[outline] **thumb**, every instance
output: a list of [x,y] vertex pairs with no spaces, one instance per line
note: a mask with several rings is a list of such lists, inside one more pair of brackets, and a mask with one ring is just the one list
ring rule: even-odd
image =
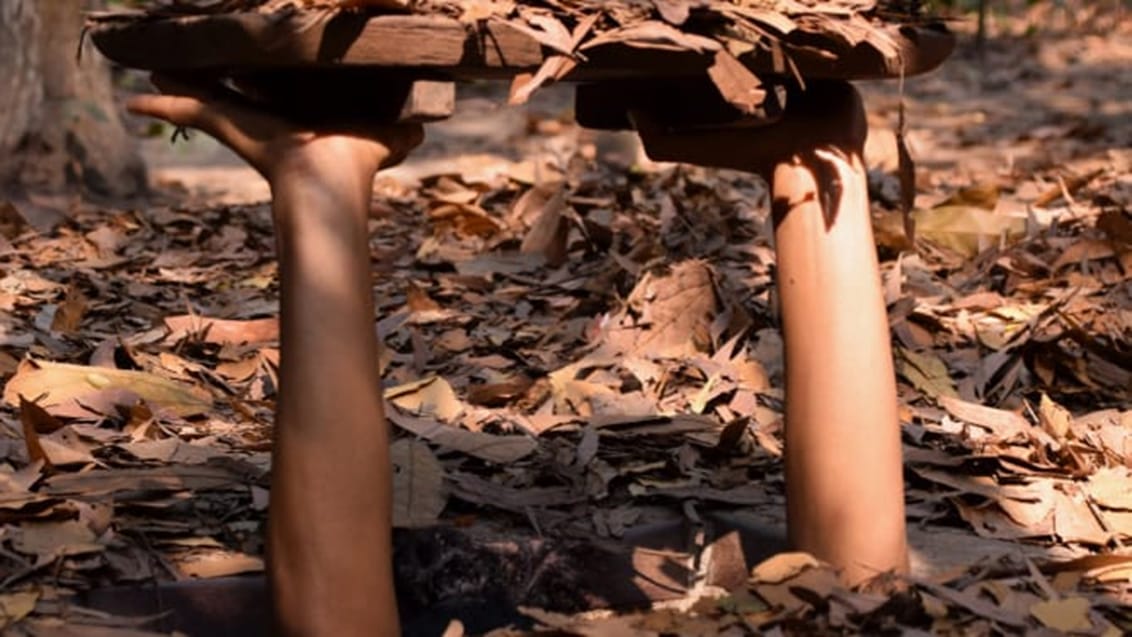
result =
[[128,111],[134,114],[158,118],[180,127],[204,128],[203,123],[206,118],[207,105],[195,98],[172,95],[151,95],[133,96],[126,104]]

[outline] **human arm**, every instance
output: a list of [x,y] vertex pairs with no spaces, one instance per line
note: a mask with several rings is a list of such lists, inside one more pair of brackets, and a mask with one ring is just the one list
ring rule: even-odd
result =
[[287,635],[399,635],[392,577],[391,534],[391,467],[388,454],[388,431],[382,408],[366,223],[373,177],[379,169],[397,162],[421,141],[421,129],[412,125],[335,129],[309,129],[252,109],[214,87],[189,86],[158,77],[154,81],[166,94],[131,99],[129,110],[207,132],[230,147],[267,179],[271,187],[281,276],[281,369],[273,455],[272,495],[268,528],[268,573],[279,631]]
[[846,581],[857,582],[889,570],[902,571],[907,568],[901,447],[894,373],[887,319],[873,238],[862,155],[867,128],[862,100],[851,84],[834,82],[815,84],[808,91],[791,93],[783,121],[766,126],[687,131],[669,130],[644,116],[639,127],[647,153],[654,159],[746,170],[761,175],[771,187],[778,283],[786,359],[785,459],[789,535],[793,545],[841,568]]

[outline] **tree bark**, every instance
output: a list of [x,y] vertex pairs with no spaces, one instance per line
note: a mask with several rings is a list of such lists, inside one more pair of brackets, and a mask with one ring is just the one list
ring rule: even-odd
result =
[[71,189],[98,196],[129,197],[145,191],[145,171],[135,144],[123,124],[114,100],[108,64],[87,44],[77,60],[85,10],[95,8],[96,0],[0,0],[0,77],[7,78],[7,91],[0,91],[0,188],[56,192]]

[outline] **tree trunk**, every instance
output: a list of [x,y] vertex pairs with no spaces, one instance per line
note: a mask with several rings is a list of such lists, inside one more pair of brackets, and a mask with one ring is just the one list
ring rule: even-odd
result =
[[85,9],[95,8],[95,0],[0,0],[0,76],[8,82],[7,91],[0,91],[0,189],[23,189],[39,191],[79,190],[88,194],[125,198],[145,191],[145,172],[134,142],[124,127],[114,100],[108,65],[89,44],[84,47],[81,60],[77,59]]

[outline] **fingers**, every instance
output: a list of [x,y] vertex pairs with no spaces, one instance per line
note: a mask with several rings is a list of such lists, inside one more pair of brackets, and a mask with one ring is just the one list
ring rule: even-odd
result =
[[354,150],[363,149],[361,153],[337,156],[333,159],[347,162],[355,159],[375,170],[400,163],[423,139],[423,127],[418,124],[388,125],[365,125],[341,123],[321,125],[293,122],[258,108],[243,95],[215,82],[156,75],[152,79],[154,85],[165,94],[136,96],[127,103],[128,110],[135,114],[159,118],[177,126],[199,129],[232,149],[269,180],[286,161],[311,153],[319,140],[334,138],[349,140]]
[[263,173],[266,150],[271,140],[294,132],[294,127],[285,121],[247,106],[238,94],[215,82],[171,77],[166,75],[154,74],[151,79],[155,87],[162,91],[164,95],[143,95],[132,98],[126,105],[131,113],[158,118],[180,127],[199,129],[229,147]]
[[132,98],[127,102],[127,109],[134,114],[153,117],[164,120],[177,126],[197,128],[203,128],[202,124],[205,118],[206,104],[195,98],[173,95],[140,95]]
[[198,128],[211,133],[207,128],[216,124],[218,108],[226,101],[223,90],[203,82],[186,81],[166,75],[156,73],[150,76],[151,82],[163,95],[136,96],[127,103],[127,109],[136,114],[160,118],[176,125]]
[[235,122],[238,115],[233,113],[233,108],[221,103],[203,101],[195,97],[179,95],[141,95],[130,99],[127,103],[128,110],[135,114],[153,117],[164,120],[176,126],[197,129],[209,134],[251,161],[254,150],[254,144],[242,131],[241,125]]

